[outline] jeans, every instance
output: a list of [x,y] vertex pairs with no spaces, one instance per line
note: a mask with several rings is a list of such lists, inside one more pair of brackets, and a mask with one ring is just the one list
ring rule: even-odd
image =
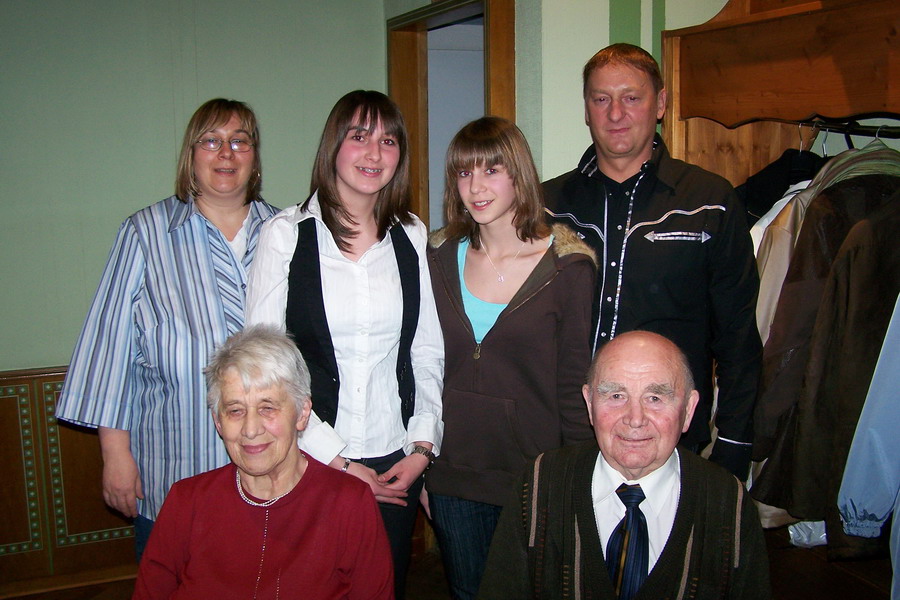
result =
[[136,560],[139,565],[154,524],[156,522],[138,514],[133,523],[135,535],[135,550]]
[[433,522],[453,600],[474,600],[483,574],[491,541],[501,513],[501,506],[462,499],[457,497],[429,494]]
[[[378,503],[391,549],[394,568],[395,596],[396,600],[403,600],[405,593],[406,574],[409,566],[412,547],[412,537],[417,515],[419,503],[419,497],[425,479],[421,476],[407,491],[408,495],[405,499],[408,506],[401,506],[392,504]],[[383,457],[358,459],[354,461],[374,470],[379,474],[386,472],[407,455],[401,449]]]

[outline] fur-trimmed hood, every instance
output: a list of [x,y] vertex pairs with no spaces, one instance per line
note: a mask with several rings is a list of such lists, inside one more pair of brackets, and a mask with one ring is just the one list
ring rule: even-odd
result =
[[[598,265],[595,251],[583,241],[578,236],[573,230],[563,224],[555,223],[551,225],[551,230],[554,237],[553,242],[553,247],[557,255],[561,258],[574,254],[582,254],[588,256],[596,269]],[[448,240],[446,228],[441,228],[430,233],[428,241],[431,248],[439,248]]]

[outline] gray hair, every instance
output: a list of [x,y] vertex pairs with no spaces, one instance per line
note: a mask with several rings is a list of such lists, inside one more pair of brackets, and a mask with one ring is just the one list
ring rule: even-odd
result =
[[221,397],[221,384],[227,372],[233,370],[239,375],[246,390],[266,388],[282,385],[295,404],[299,414],[310,401],[310,375],[302,355],[293,341],[276,327],[269,325],[254,325],[232,335],[214,352],[204,372],[207,383],[207,403],[211,413],[218,414]]

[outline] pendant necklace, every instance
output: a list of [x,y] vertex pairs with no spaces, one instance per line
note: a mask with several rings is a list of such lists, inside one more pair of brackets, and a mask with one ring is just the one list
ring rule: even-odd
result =
[[[496,267],[483,241],[482,240],[481,245],[483,250],[493,270],[494,270],[498,277],[497,279],[498,283],[503,283],[505,280],[504,276],[502,275]],[[521,245],[516,253],[513,257],[511,262],[514,262],[518,257],[523,249],[526,242],[524,239]]]
[[[292,491],[293,487],[286,492],[273,498],[263,502],[257,502],[249,498],[243,490],[240,478],[240,470],[236,468],[236,486],[240,496],[245,502],[251,506],[265,508],[263,536],[260,561],[252,599],[256,600],[261,579],[262,574],[266,548],[269,514],[269,507]],[[278,600],[280,593],[280,573],[276,581],[276,600]]]

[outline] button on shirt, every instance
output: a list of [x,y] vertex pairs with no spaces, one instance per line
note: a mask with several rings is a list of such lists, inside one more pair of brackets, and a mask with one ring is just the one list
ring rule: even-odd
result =
[[596,161],[585,168],[591,176],[603,180],[605,193],[603,214],[606,220],[601,232],[601,237],[604,241],[602,262],[598,275],[599,296],[601,300],[598,304],[597,328],[593,336],[594,349],[615,337],[618,327],[623,275],[626,259],[626,247],[627,233],[631,230],[634,205],[640,185],[645,176],[645,169],[621,183],[608,177],[596,168]]
[[416,388],[415,410],[405,430],[402,422],[396,371],[402,315],[402,294],[396,258],[389,235],[371,247],[355,262],[344,256],[322,219],[318,201],[314,195],[305,213],[297,206],[286,209],[267,224],[261,235],[258,258],[251,273],[246,323],[272,323],[284,329],[288,282],[287,277],[297,242],[298,223],[307,218],[315,218],[325,308],[340,378],[337,416],[334,429],[315,415],[315,397],[308,427],[301,435],[300,446],[325,465],[339,454],[351,458],[380,457],[402,448],[408,453],[416,441],[432,442],[438,454],[442,435],[441,402],[443,367],[443,340],[437,317],[425,254],[427,235],[424,225],[417,219],[404,228],[419,257],[420,273],[420,314],[411,352]]
[[639,480],[627,480],[598,454],[592,478],[591,492],[597,528],[604,551],[613,532],[625,515],[626,509],[615,490],[622,484],[639,484],[646,497],[639,506],[647,521],[649,540],[649,549],[648,572],[652,570],[664,547],[672,529],[680,495],[680,464],[677,449],[668,460],[660,467]]

